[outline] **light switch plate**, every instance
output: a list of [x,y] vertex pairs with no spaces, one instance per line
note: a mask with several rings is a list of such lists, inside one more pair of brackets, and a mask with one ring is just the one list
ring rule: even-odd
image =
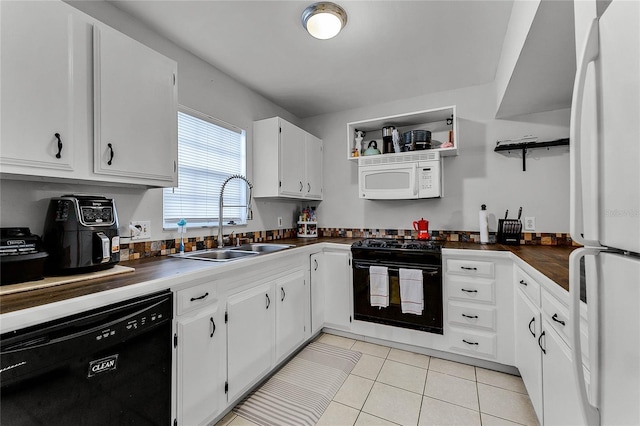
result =
[[535,217],[525,217],[524,230],[527,231],[535,231]]
[[130,221],[130,230],[131,240],[142,240],[151,238],[150,221]]

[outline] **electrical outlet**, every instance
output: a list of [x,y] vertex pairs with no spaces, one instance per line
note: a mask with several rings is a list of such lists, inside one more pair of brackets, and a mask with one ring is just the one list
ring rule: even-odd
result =
[[283,219],[282,217],[278,217],[277,220],[277,225],[279,228],[283,226]]
[[131,240],[139,240],[150,239],[151,237],[150,221],[131,221],[129,226],[130,232]]
[[527,231],[535,231],[535,217],[525,217],[524,230]]

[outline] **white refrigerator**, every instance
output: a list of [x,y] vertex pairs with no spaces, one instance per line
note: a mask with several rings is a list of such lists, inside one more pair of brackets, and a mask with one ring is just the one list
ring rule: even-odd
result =
[[570,257],[570,287],[573,348],[580,348],[580,262],[584,257],[589,335],[589,387],[585,386],[581,351],[573,351],[574,376],[584,417],[589,425],[640,425],[640,2],[633,0],[613,0],[600,16],[593,21],[579,58],[573,96],[571,123],[571,236],[584,247],[574,251]]

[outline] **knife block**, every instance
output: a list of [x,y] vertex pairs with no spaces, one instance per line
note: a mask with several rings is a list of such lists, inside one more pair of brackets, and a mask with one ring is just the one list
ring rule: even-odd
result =
[[499,219],[498,224],[497,242],[502,244],[511,245],[520,245],[520,240],[522,228],[522,221],[515,219]]

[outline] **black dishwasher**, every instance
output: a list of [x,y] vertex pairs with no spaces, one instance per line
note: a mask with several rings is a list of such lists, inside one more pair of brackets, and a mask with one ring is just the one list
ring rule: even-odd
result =
[[172,293],[168,291],[133,299],[24,329],[2,334],[0,338],[0,424],[11,425],[167,425],[171,423],[172,325]]

